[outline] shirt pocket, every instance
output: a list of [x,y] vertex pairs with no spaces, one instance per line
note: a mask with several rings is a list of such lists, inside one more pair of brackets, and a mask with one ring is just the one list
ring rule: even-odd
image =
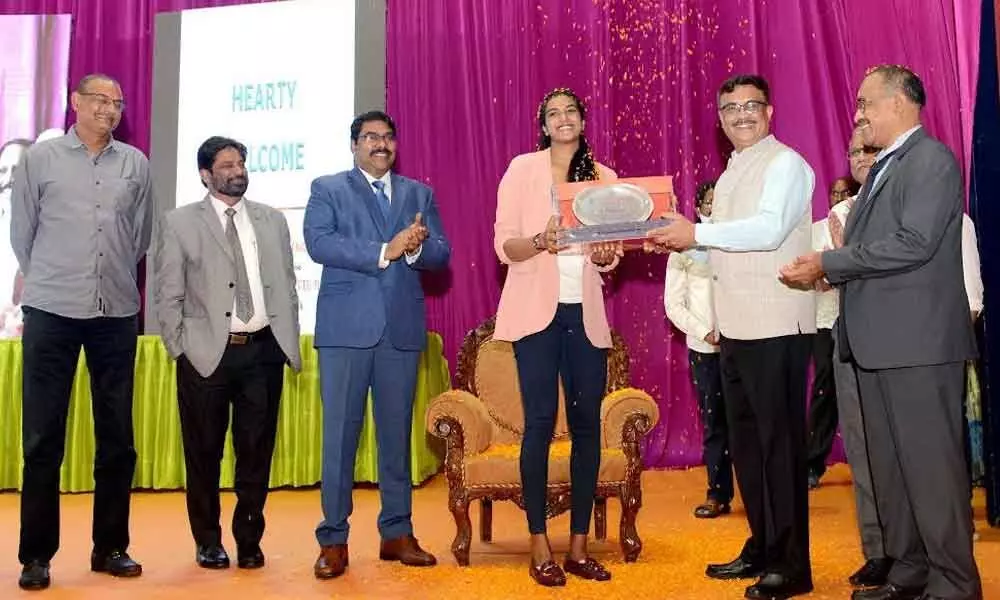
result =
[[132,215],[135,209],[140,190],[140,185],[137,180],[129,178],[109,178],[105,180],[105,193],[112,201],[112,205],[117,213],[122,213],[128,215]]

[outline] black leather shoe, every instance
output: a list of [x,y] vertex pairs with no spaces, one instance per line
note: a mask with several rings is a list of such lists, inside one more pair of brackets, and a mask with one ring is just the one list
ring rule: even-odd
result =
[[37,591],[47,589],[50,584],[49,563],[35,560],[24,565],[18,583],[19,587],[24,590],[31,591]]
[[922,588],[913,588],[903,587],[892,583],[888,583],[879,587],[866,590],[856,590],[852,593],[851,600],[917,600],[922,597]]
[[811,581],[798,581],[776,573],[769,573],[764,575],[754,584],[746,588],[744,597],[750,599],[783,600],[796,596],[810,593],[814,589]]
[[238,567],[242,569],[257,569],[265,566],[265,558],[259,546],[252,546],[254,547],[238,548]]
[[706,570],[706,575],[711,578],[724,580],[737,579],[746,579],[759,577],[762,573],[762,569],[751,563],[744,561],[742,557],[738,558],[728,563],[722,564],[709,564]]
[[115,577],[139,577],[142,573],[142,569],[141,565],[133,560],[125,551],[116,550],[106,554],[91,553],[91,570],[95,572],[107,573]]
[[855,587],[877,587],[885,585],[888,580],[888,576],[893,564],[893,558],[885,558],[869,559],[861,568],[849,577],[849,583]]
[[230,567],[230,560],[224,548],[220,545],[211,545],[209,546],[198,546],[196,554],[196,562],[198,566],[207,569],[225,569]]

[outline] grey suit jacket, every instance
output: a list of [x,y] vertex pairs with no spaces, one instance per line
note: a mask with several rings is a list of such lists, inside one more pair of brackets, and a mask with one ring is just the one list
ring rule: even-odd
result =
[[842,360],[852,358],[865,370],[932,365],[966,360],[975,357],[975,342],[964,282],[961,250],[963,202],[963,185],[957,162],[949,149],[920,128],[896,152],[864,202],[864,189],[847,220],[842,248],[822,253],[822,264],[830,283],[841,287],[841,305],[836,334]]
[[[228,342],[234,299],[235,263],[222,226],[207,196],[200,202],[175,209],[167,213],[161,225],[156,250],[155,304],[163,341],[169,354],[175,358],[183,354],[203,377],[208,377],[218,367]],[[289,231],[285,216],[275,208],[243,199],[256,235],[264,299],[272,332],[291,366],[300,370],[298,302]]]

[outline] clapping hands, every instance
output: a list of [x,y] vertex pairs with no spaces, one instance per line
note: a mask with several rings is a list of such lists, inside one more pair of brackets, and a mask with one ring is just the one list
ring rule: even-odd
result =
[[389,260],[395,260],[401,257],[404,253],[411,255],[417,252],[423,242],[428,236],[428,228],[423,224],[422,217],[422,213],[418,212],[415,217],[413,222],[406,228],[397,233],[388,244],[386,251],[386,258]]

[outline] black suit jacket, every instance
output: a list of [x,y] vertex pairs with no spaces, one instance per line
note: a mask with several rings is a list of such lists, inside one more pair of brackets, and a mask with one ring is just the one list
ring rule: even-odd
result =
[[843,248],[822,253],[822,265],[829,281],[841,289],[840,316],[836,333],[842,359],[852,358],[864,369],[884,369],[938,364],[968,360],[976,355],[970,311],[964,285],[961,246],[963,187],[959,167],[951,151],[920,128],[896,151],[866,199],[863,189],[846,222]]

